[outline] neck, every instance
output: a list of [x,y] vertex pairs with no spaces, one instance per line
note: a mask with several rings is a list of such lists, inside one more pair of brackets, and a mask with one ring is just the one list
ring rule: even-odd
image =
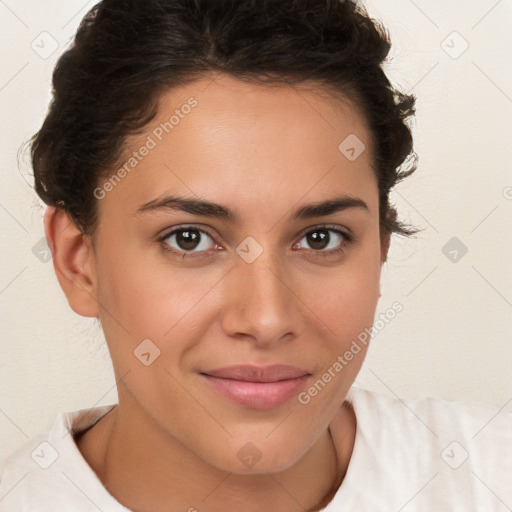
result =
[[171,510],[224,512],[228,502],[231,509],[252,512],[271,510],[278,512],[299,512],[319,510],[327,505],[335,494],[346,472],[352,451],[355,437],[355,416],[349,404],[344,404],[331,424],[308,451],[292,466],[281,472],[246,475],[229,473],[209,464],[162,429],[134,402],[123,403],[120,396],[120,404],[77,440],[77,444],[84,457],[107,489],[120,503],[137,512],[158,512]]

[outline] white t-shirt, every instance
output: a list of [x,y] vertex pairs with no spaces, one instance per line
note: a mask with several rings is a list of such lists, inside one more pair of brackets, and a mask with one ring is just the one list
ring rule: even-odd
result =
[[[354,449],[345,478],[337,493],[323,512],[407,512],[414,511],[437,512],[504,512],[512,510],[512,412],[473,402],[450,402],[437,398],[425,398],[417,400],[403,400],[359,388],[353,387],[346,398],[353,404],[357,420],[357,428]],[[6,461],[0,480],[0,512],[130,512],[111,496],[78,450],[72,435],[87,428],[112,409],[111,405],[59,414],[50,432],[29,442]]]

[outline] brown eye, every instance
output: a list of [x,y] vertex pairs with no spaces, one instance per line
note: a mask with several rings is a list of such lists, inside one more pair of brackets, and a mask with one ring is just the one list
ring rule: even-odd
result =
[[324,249],[328,246],[330,239],[329,231],[326,228],[321,230],[316,230],[306,235],[307,241],[311,248],[318,250]]
[[310,230],[303,235],[299,242],[297,242],[293,247],[299,249],[303,248],[307,250],[311,253],[316,253],[327,256],[343,251],[353,240],[352,236],[339,229],[327,226],[323,226]]
[[176,241],[180,249],[187,250],[192,250],[197,247],[201,240],[201,236],[197,230],[187,230],[185,231],[178,231],[176,235]]
[[163,242],[170,246],[174,251],[183,252],[199,252],[206,251],[211,248],[212,248],[213,242],[212,238],[205,231],[195,228],[179,228],[181,229],[176,229],[167,235],[163,240]]

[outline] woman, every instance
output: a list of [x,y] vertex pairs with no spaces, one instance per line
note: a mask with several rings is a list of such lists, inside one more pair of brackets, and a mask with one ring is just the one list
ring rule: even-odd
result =
[[[414,98],[394,90],[381,68],[391,46],[385,32],[353,1],[315,0],[103,0],[83,20],[73,47],[62,56],[54,73],[54,99],[43,126],[33,139],[32,152],[36,191],[47,204],[45,230],[58,280],[74,312],[100,320],[111,355],[118,387],[119,404],[59,415],[50,433],[33,440],[8,460],[1,477],[0,510],[204,511],[499,510],[511,502],[512,418],[488,406],[431,399],[406,402],[352,387],[365,356],[379,296],[380,269],[388,254],[391,234],[411,235],[416,231],[400,222],[388,196],[393,186],[414,171],[414,160],[408,169],[398,169],[412,153],[412,137],[405,120],[414,113]],[[398,302],[385,313],[391,317],[402,310]]]

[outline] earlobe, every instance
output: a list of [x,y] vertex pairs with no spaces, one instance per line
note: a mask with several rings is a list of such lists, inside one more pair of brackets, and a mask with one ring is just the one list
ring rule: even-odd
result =
[[45,213],[44,225],[47,242],[51,250],[54,267],[59,283],[64,292],[71,307],[78,314],[88,317],[99,317],[99,312],[96,297],[96,278],[94,253],[89,236],[83,234],[75,225],[68,214],[62,209],[50,206]]

